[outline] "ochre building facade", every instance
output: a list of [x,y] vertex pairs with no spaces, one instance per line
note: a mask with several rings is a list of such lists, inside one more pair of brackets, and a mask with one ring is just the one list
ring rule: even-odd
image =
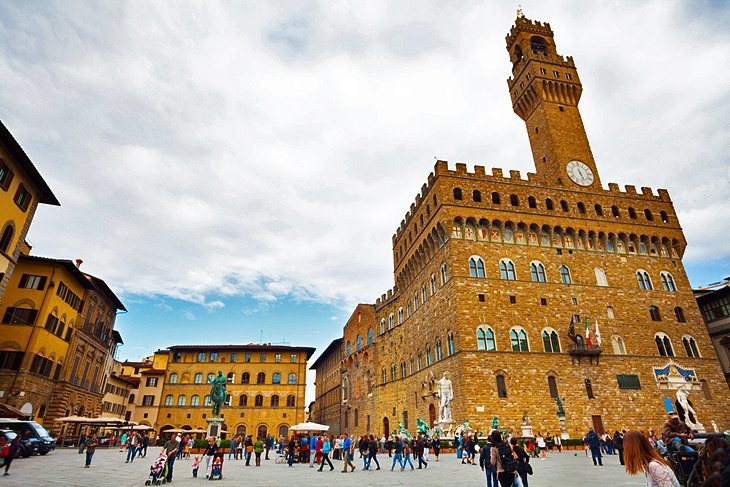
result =
[[[680,384],[689,396],[702,423],[730,429],[730,395],[681,261],[687,244],[667,190],[602,185],[577,105],[583,89],[573,59],[558,55],[550,25],[518,17],[505,41],[513,66],[508,85],[515,113],[525,122],[537,172],[523,176],[517,171],[488,170],[438,161],[393,237],[394,288],[376,300],[372,326],[375,331],[372,344],[345,349],[342,364],[342,414],[357,403],[359,418],[371,416],[370,424],[350,422],[349,431],[381,434],[395,431],[399,422],[413,431],[418,417],[433,425],[439,412],[435,381],[447,370],[454,385],[452,414],[455,426],[467,420],[478,431],[488,431],[495,415],[501,426],[519,433],[524,414],[530,418],[533,430],[560,434],[557,397],[563,402],[567,435],[580,438],[590,426],[611,431],[622,428],[661,429]],[[353,387],[352,377],[371,371],[372,387]],[[352,341],[347,325],[343,342]]]

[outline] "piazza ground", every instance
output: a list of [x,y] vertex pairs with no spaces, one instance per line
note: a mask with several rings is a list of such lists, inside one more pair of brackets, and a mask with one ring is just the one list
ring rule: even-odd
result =
[[[224,465],[224,479],[214,485],[239,485],[243,482],[253,486],[310,485],[360,485],[379,486],[486,485],[480,467],[463,465],[452,454],[442,455],[440,463],[431,462],[426,470],[391,472],[385,468],[388,459],[387,454],[378,456],[383,468],[379,471],[361,471],[362,461],[356,461],[357,470],[353,473],[340,474],[341,462],[335,462],[336,470],[320,472],[302,465],[291,467],[275,463],[272,456],[269,461],[262,461],[261,468],[247,467],[240,461],[226,461]],[[147,458],[137,459],[131,464],[125,464],[125,454],[116,449],[96,451],[91,469],[83,469],[84,457],[72,449],[59,450],[46,456],[18,460],[13,463],[8,477],[0,477],[0,486],[69,486],[90,485],[143,486],[158,448],[148,451]],[[545,460],[533,459],[534,474],[528,479],[531,487],[645,486],[644,476],[630,477],[619,464],[617,455],[604,457],[604,467],[594,467],[584,451],[565,451],[560,454],[554,452]],[[193,480],[191,473],[191,460],[179,460],[176,464],[173,485],[209,485],[203,476]]]

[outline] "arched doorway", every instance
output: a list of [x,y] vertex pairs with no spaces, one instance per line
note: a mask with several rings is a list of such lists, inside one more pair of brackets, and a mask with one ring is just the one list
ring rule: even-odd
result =
[[289,429],[288,425],[284,424],[283,424],[279,426],[279,431],[278,431],[280,439],[281,438],[288,437]]
[[240,425],[238,425],[236,431],[236,436],[246,437],[246,425],[242,424]]
[[386,438],[390,436],[389,421],[387,417],[384,417],[383,420],[383,433]]
[[432,428],[435,424],[436,420],[436,416],[435,407],[433,403],[429,405],[429,425],[428,423],[429,428]]
[[220,433],[220,438],[223,440],[227,439],[228,431],[228,425],[225,423],[223,423],[222,427],[222,431],[225,431],[225,433]]
[[267,426],[263,424],[258,426],[257,433],[257,437],[262,439],[267,437],[268,431]]

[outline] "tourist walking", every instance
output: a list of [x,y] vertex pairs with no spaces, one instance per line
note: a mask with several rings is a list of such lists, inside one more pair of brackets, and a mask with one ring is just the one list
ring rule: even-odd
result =
[[369,455],[368,451],[369,445],[367,436],[361,436],[358,442],[358,450],[360,454],[360,457],[363,461],[363,470],[369,470]]
[[236,439],[232,438],[229,445],[228,452],[228,460],[231,460],[232,457],[235,458],[235,443]]
[[331,471],[335,469],[329,457],[332,449],[330,439],[325,436],[322,443],[322,455],[320,463],[320,467],[317,471],[322,471],[326,462],[329,466]]
[[396,463],[398,463],[402,472],[404,469],[403,455],[404,447],[404,442],[400,437],[396,436],[392,441],[392,444],[394,452],[393,456],[392,465],[390,470],[393,471],[395,467]]
[[312,436],[309,441],[309,464],[310,468],[314,468],[316,454],[317,440],[317,435],[312,435]]
[[561,439],[559,435],[555,435],[554,437],[554,441],[555,445],[557,448],[559,453],[563,452],[562,451],[562,443]]
[[369,436],[368,453],[369,458],[368,463],[368,469],[372,470],[372,463],[374,462],[377,466],[376,470],[380,470],[379,462],[377,458],[377,454],[378,444],[376,439],[373,434]]
[[126,463],[134,462],[133,461],[135,457],[137,448],[138,441],[139,441],[137,433],[133,432],[129,436],[127,442],[127,456],[125,464]]
[[19,433],[17,433],[16,437],[11,441],[6,452],[6,456],[3,458],[5,471],[3,475],[8,476],[9,475],[8,471],[11,464],[13,460],[16,456],[21,448],[21,441],[22,435]]
[[546,458],[546,451],[547,447],[546,442],[542,436],[539,431],[536,438],[536,442],[538,449],[539,447],[540,455],[543,459]]
[[423,468],[427,468],[428,464],[424,457],[426,440],[425,439],[425,435],[421,434],[415,444],[415,450],[418,457],[418,467],[419,469]]
[[385,444],[385,448],[388,452],[389,458],[392,458],[393,453],[394,441],[393,437],[391,436],[386,440]]
[[518,462],[517,471],[522,483],[523,487],[528,487],[528,475],[532,473],[532,467],[529,463],[529,456],[521,446],[519,446],[517,437],[513,437],[510,441],[510,444]]
[[176,437],[172,437],[164,444],[163,449],[167,456],[167,471],[166,482],[168,483],[172,482],[173,474],[173,469],[176,457],[181,445],[180,444]]
[[412,440],[404,439],[403,462],[403,468],[405,468],[406,464],[410,464],[411,470],[414,470],[414,465],[412,461],[413,445]]
[[491,450],[493,447],[490,436],[489,441],[485,444],[480,453],[479,464],[483,472],[485,472],[486,478],[486,487],[498,487],[498,482],[496,468],[491,463]]
[[296,440],[294,436],[292,435],[289,440],[287,447],[288,447],[288,451],[287,455],[288,459],[288,467],[292,467],[294,462],[296,450]]
[[269,460],[269,452],[274,446],[274,439],[273,435],[268,435],[268,436],[265,443],[265,460]]
[[620,464],[623,465],[625,464],[624,460],[623,451],[623,436],[617,429],[613,436],[613,444],[616,451],[618,452]]
[[499,482],[501,487],[522,487],[521,479],[518,473],[518,463],[514,452],[510,444],[503,441],[500,432],[495,430],[490,435],[490,441],[492,445],[490,456],[490,462],[496,469]]
[[87,438],[87,436],[85,432],[83,432],[80,437],[79,442],[79,449],[77,453],[82,454],[86,446]]
[[256,439],[258,440],[254,443],[254,451],[255,457],[256,467],[260,467],[261,465],[261,455],[264,449],[264,447],[262,439],[260,437]]
[[97,434],[92,434],[91,438],[86,441],[86,455],[84,468],[90,468],[93,456],[98,443]]
[[[245,445],[245,451],[246,461],[245,466],[250,466],[250,461],[253,451],[253,444],[252,435],[248,435],[245,440],[244,447]],[[292,437],[292,441],[294,441],[293,439]]]
[[347,473],[348,466],[351,467],[351,471],[354,471],[356,467],[352,462],[354,458],[354,445],[352,439],[345,432],[344,438],[341,444],[342,455],[343,457],[343,464],[344,464],[342,473]]
[[637,431],[629,431],[623,437],[623,443],[625,466],[627,472],[632,475],[636,475],[640,472],[644,473],[647,479],[647,487],[680,487],[680,484],[666,459],[657,452],[642,433]]
[[591,426],[588,433],[585,438],[585,442],[590,450],[594,466],[603,466],[602,462],[602,458],[600,444],[600,440],[598,436],[595,432]]
[[216,437],[210,437],[206,448],[203,453],[205,459],[206,473],[206,478],[209,478],[212,468],[212,462],[215,456],[219,451],[219,447],[216,441]]

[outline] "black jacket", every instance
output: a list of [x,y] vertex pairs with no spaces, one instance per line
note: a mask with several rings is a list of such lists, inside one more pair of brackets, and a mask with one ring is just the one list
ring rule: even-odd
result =
[[491,446],[488,442],[480,451],[479,462],[480,467],[485,468],[491,468]]

